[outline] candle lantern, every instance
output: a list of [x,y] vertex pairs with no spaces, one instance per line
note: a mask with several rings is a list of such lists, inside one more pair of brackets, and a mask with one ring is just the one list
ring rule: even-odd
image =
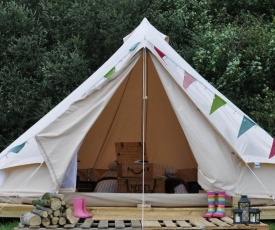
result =
[[241,209],[242,211],[242,223],[248,223],[249,221],[249,215],[250,205],[250,201],[247,197],[247,195],[242,195],[239,201],[238,202],[238,209]]
[[262,212],[258,209],[250,209],[249,212],[249,223],[252,224],[260,224],[260,212]]
[[233,224],[240,224],[244,223],[242,221],[242,214],[243,210],[241,209],[233,209]]

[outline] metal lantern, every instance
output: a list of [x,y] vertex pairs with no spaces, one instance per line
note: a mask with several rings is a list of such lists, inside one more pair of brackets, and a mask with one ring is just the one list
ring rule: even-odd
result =
[[233,209],[233,224],[240,224],[244,223],[242,221],[242,214],[243,210],[241,209]]
[[242,195],[239,201],[238,202],[238,209],[241,209],[242,211],[242,222],[244,223],[248,223],[249,221],[249,215],[250,205],[250,201],[247,197],[247,195]]
[[262,212],[258,209],[250,209],[249,212],[249,223],[252,224],[260,224],[260,212]]

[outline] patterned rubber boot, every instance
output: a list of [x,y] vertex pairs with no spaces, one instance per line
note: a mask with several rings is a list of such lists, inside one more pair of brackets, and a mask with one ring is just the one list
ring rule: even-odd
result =
[[213,191],[209,191],[208,193],[207,191],[208,203],[208,209],[207,213],[203,214],[203,217],[206,218],[211,218],[215,212],[215,192]]
[[224,191],[220,191],[218,194],[218,206],[216,211],[213,215],[213,217],[220,218],[225,217],[225,200],[226,192]]

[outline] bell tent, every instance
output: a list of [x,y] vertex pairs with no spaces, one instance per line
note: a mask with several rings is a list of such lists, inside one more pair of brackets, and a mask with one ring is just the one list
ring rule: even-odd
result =
[[[275,152],[273,138],[195,71],[168,43],[168,37],[161,33],[146,20],[145,18],[138,27],[124,39],[124,43],[96,72],[46,115],[5,149],[0,156],[1,177],[0,182],[0,197],[2,201],[14,195],[11,201],[16,202],[39,196],[45,192],[61,192],[69,197],[79,195],[76,186],[77,172],[88,172],[88,180],[96,178],[108,169],[108,165],[116,159],[115,142],[145,142],[148,161],[157,164],[167,165],[177,169],[177,175],[187,181],[197,181],[203,190],[224,190],[231,196],[245,194],[252,198],[260,198],[272,203],[275,192],[274,176],[275,172]],[[201,205],[199,197],[205,205],[206,194],[145,194],[146,200],[153,205],[160,206]],[[128,206],[141,203],[141,194],[131,194],[111,193],[106,194],[89,192],[81,195],[91,198],[86,203],[99,205]]]

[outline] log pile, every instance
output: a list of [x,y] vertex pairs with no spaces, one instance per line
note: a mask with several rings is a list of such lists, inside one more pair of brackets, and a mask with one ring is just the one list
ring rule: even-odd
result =
[[25,226],[37,226],[46,227],[50,225],[60,226],[61,227],[67,224],[74,224],[77,222],[77,218],[74,217],[72,208],[65,202],[63,194],[51,193],[45,193],[42,197],[37,200],[32,200],[32,204],[34,205],[34,209],[30,212],[24,213],[20,218],[20,223]]

